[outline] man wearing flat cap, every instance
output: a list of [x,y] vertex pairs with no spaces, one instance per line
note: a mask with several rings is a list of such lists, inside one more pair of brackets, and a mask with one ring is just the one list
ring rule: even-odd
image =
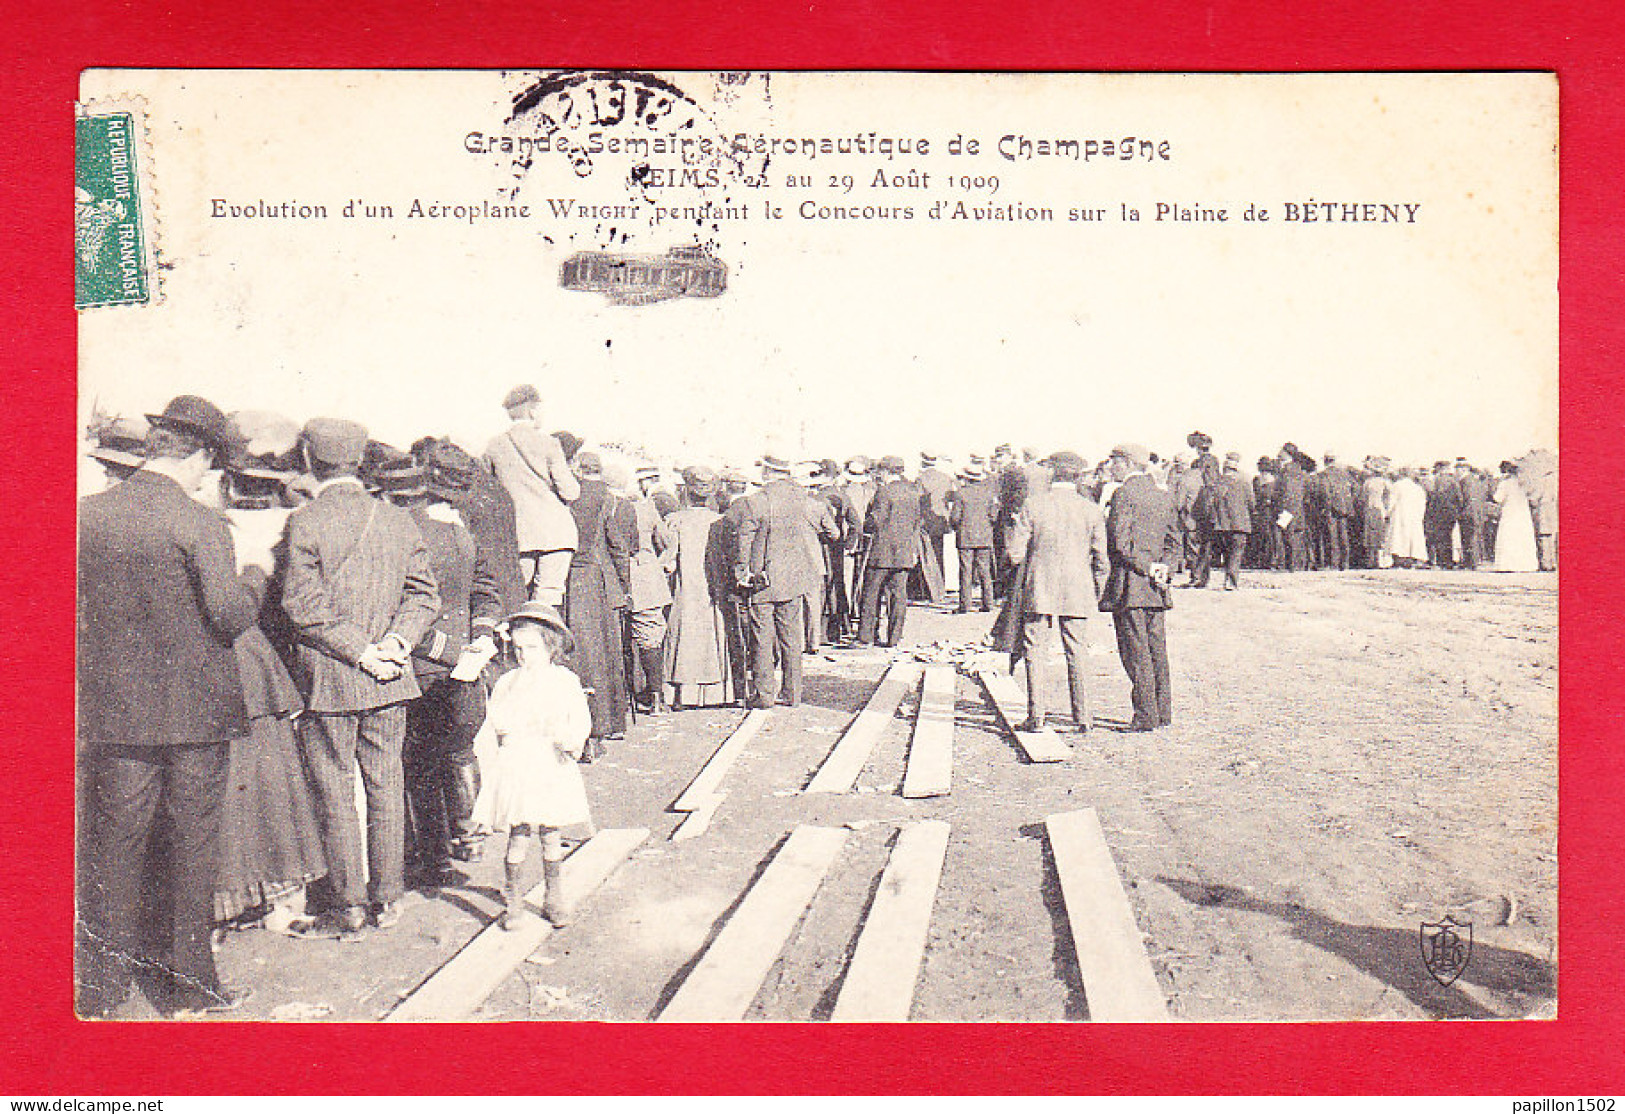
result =
[[1039,731],[1045,728],[1048,681],[1057,638],[1065,659],[1074,728],[1081,734],[1092,727],[1088,679],[1086,624],[1089,613],[1098,611],[1109,568],[1105,520],[1099,508],[1077,489],[1086,464],[1075,452],[1056,452],[1044,462],[1053,480],[1047,488],[1030,492],[1014,519],[1007,540],[1010,560],[1018,569],[997,640],[1010,650],[1012,662],[1025,658],[1029,711],[1024,730]]
[[1124,443],[1111,450],[1111,473],[1118,484],[1107,520],[1107,536],[1110,570],[1099,604],[1100,610],[1112,613],[1119,655],[1131,683],[1134,712],[1129,731],[1148,731],[1171,723],[1171,693],[1164,614],[1172,606],[1168,588],[1169,572],[1179,540],[1177,514],[1171,494],[1158,488],[1148,473],[1150,454],[1142,445]]
[[907,611],[907,585],[910,572],[921,563],[926,494],[920,486],[903,478],[904,464],[899,456],[886,456],[878,466],[884,481],[870,506],[865,527],[868,548],[857,644],[867,645],[875,641],[881,608],[884,603],[889,613],[887,637],[880,644],[895,647],[903,637]]
[[[315,498],[289,516],[288,565],[281,604],[296,633],[299,677],[305,688],[307,711],[297,723],[314,787],[330,872],[326,883],[329,917],[340,933],[356,932],[365,924],[369,901],[378,927],[394,925],[404,887],[405,816],[402,757],[408,702],[421,694],[408,658],[440,614],[441,601],[423,537],[408,511],[369,495],[357,474],[368,441],[366,428],[349,421],[315,417],[304,427],[304,453],[317,486]],[[358,763],[366,798],[368,881],[362,882],[361,834],[354,806],[354,770]]]
[[[79,820],[79,934],[76,963],[77,1009],[82,1016],[105,1016],[129,996],[137,970],[154,972],[158,1007],[177,1016],[235,1009],[247,995],[221,986],[209,944],[231,741],[250,733],[233,640],[256,623],[268,570],[251,564],[239,575],[231,535],[220,517],[192,498],[206,474],[236,449],[227,418],[215,405],[197,396],[180,396],[154,416],[141,447],[142,465],[108,490],[82,498],[79,507],[77,623],[78,761],[84,787]],[[145,894],[159,895],[165,921],[157,948],[148,945],[142,924]],[[168,839],[155,842],[155,830],[167,820]]]
[[556,607],[562,605],[572,556],[578,545],[577,524],[567,505],[578,499],[581,490],[558,437],[544,431],[538,423],[540,397],[536,387],[525,383],[512,389],[502,402],[511,420],[509,428],[490,442],[484,455],[488,466],[507,489],[514,503],[518,546],[521,557],[521,566],[531,598]]

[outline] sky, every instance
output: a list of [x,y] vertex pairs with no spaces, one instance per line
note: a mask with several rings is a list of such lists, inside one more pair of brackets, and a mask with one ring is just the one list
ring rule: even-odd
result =
[[[1077,76],[1053,75],[664,75],[685,97],[657,124],[591,124],[586,109],[616,90],[607,78],[561,94],[510,122],[513,96],[536,81],[525,74],[88,71],[83,97],[135,92],[143,99],[162,291],[158,305],[81,312],[80,413],[157,411],[173,393],[199,393],[232,408],[353,417],[398,446],[426,433],[451,435],[476,451],[505,424],[500,398],[521,381],[538,385],[548,427],[641,446],[676,462],[931,451],[959,459],[1002,442],[1099,458],[1117,441],[1139,441],[1170,455],[1197,428],[1250,461],[1290,440],[1309,452],[1421,462],[1464,454],[1486,464],[1557,442],[1556,86],[1543,75]],[[687,164],[718,173],[718,185],[633,188],[632,166],[679,178],[681,158],[597,153],[585,175],[553,151],[520,168],[510,156],[469,152],[468,134],[587,138],[875,135],[929,140],[926,156],[757,155]],[[723,295],[630,306],[559,286],[559,266],[575,251],[654,253],[701,242],[730,269]],[[995,148],[1001,135],[1165,141],[1169,158],[1004,160]],[[1287,222],[1286,203],[1415,204],[1415,223]],[[412,203],[530,205],[528,219],[465,221],[404,217]],[[1054,222],[930,219],[931,205],[1050,207]],[[326,205],[327,220],[215,217],[215,202]],[[652,220],[653,204],[742,206],[744,220]],[[557,218],[548,202],[639,206],[633,219]],[[912,219],[819,219],[838,205],[912,210]],[[1228,212],[1225,222],[1156,220],[1157,206]],[[394,209],[390,220],[340,216],[347,201]],[[947,153],[953,136],[981,139],[978,155]],[[1071,209],[1105,209],[1106,221],[1067,221]],[[1249,204],[1271,213],[1269,222],[1240,220]]]

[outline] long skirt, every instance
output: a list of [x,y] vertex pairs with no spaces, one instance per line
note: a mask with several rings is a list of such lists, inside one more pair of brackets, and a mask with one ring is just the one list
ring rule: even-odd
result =
[[629,704],[626,651],[623,608],[610,606],[603,570],[595,565],[572,565],[567,579],[564,618],[575,640],[575,651],[565,663],[576,672],[587,694],[593,722],[592,735],[597,738],[624,735],[627,727]]

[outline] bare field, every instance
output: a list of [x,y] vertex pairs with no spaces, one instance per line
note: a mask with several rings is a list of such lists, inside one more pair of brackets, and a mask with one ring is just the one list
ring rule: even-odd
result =
[[[1557,865],[1557,577],[1386,571],[1249,575],[1243,592],[1179,590],[1169,621],[1176,724],[1152,734],[1122,734],[1129,698],[1106,615],[1090,621],[1097,730],[1078,738],[1070,763],[1030,766],[1001,729],[977,681],[960,676],[952,795],[913,802],[899,795],[916,695],[908,696],[849,795],[800,793],[881,676],[881,653],[833,650],[809,660],[805,704],[775,711],[724,782],[727,799],[702,837],[668,842],[681,815],[664,811],[743,716],[738,710],[689,711],[641,721],[586,777],[600,827],[649,827],[652,836],[585,906],[574,925],[552,934],[473,1016],[485,1020],[644,1020],[655,1017],[777,847],[798,823],[847,827],[846,844],[745,1016],[752,1021],[827,1020],[899,824],[937,818],[953,826],[911,1017],[923,1021],[1084,1021],[1090,1015],[1042,822],[1050,813],[1096,808],[1173,1019],[1227,1021],[1546,1017],[1556,1013]],[[223,978],[259,988],[246,1017],[377,1019],[491,920],[499,904],[500,836],[466,887],[409,895],[399,927],[350,942],[292,940],[261,931],[233,933],[219,956]],[[1450,912],[1473,923],[1473,953],[1464,974],[1449,988],[1438,985],[1421,964],[1419,926]],[[909,621],[911,642],[979,640],[990,619],[915,607]]]

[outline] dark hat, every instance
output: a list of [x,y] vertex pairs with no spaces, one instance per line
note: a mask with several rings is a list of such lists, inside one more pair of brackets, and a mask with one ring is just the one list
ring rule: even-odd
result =
[[359,465],[368,443],[367,429],[354,421],[319,417],[308,420],[303,431],[303,441],[313,460],[330,465]]
[[565,636],[565,653],[572,652],[576,644],[572,633],[559,613],[553,606],[537,601],[529,601],[503,620],[503,624],[510,629],[514,624],[529,622],[553,628]]
[[880,460],[877,466],[880,471],[893,474],[903,473],[905,466],[902,458],[896,455],[887,455]]
[[697,465],[684,469],[682,476],[685,487],[692,493],[702,498],[714,495],[717,487],[717,474],[709,468]]
[[857,476],[865,476],[871,471],[872,463],[867,456],[858,455],[848,460],[845,465],[845,470],[848,475]]
[[1296,459],[1303,455],[1297,446],[1291,442],[1287,442],[1283,444],[1281,452]]
[[758,463],[761,469],[766,473],[789,475],[792,470],[791,465],[782,458],[771,455],[764,455]]
[[232,453],[238,448],[229,420],[219,408],[207,400],[195,395],[181,395],[171,400],[161,414],[147,414],[147,419],[153,426],[175,430],[197,436],[219,453]]
[[634,470],[634,478],[638,480],[653,479],[659,479],[661,475],[661,471],[658,467],[650,466],[641,466]]
[[448,440],[438,440],[425,447],[419,457],[430,493],[443,500],[454,501],[468,492],[474,485],[479,465],[465,450]]
[[972,482],[978,481],[984,478],[985,473],[981,464],[973,460],[960,468],[958,473],[960,478]]
[[1330,451],[1323,453],[1323,462],[1328,465],[1334,463],[1337,459],[1336,453]]
[[536,386],[529,384],[521,384],[511,389],[505,396],[502,404],[505,409],[510,410],[532,403],[540,402],[540,396]]
[[559,443],[567,462],[572,462],[584,443],[583,439],[566,430],[555,431],[552,435]]
[[1206,452],[1212,447],[1213,439],[1202,431],[1194,431],[1187,435],[1186,441],[1188,446],[1200,452]]
[[1149,467],[1151,460],[1151,454],[1145,446],[1135,443],[1122,443],[1113,447],[1109,456],[1124,459],[1141,468]]
[[936,465],[940,459],[937,455],[923,452],[920,454],[923,467],[930,467]]
[[577,471],[584,476],[597,477],[601,476],[603,472],[603,465],[600,456],[594,452],[588,451],[578,453],[575,457],[574,463]]
[[425,494],[425,473],[423,467],[409,454],[377,442],[368,445],[361,471],[364,481],[381,493],[390,496],[409,497]]

